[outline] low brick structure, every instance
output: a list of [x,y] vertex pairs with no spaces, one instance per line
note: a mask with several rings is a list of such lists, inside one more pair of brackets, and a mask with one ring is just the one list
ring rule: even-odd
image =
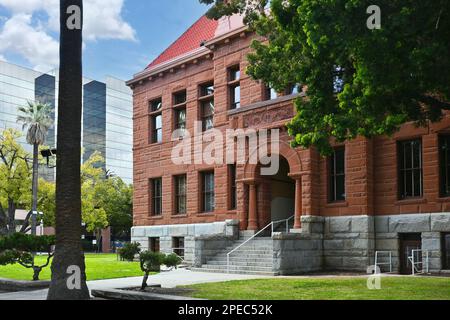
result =
[[[174,251],[184,256],[186,261],[201,267],[213,256],[224,252],[233,242],[258,232],[274,221],[287,221],[289,227],[282,231],[283,223],[275,223],[275,230],[267,236],[273,240],[273,271],[281,275],[326,270],[345,270],[364,271],[373,264],[376,251],[385,251],[392,255],[394,271],[406,272],[411,269],[410,257],[422,250],[429,255],[429,269],[436,272],[450,267],[450,173],[449,152],[450,116],[445,116],[441,122],[418,128],[413,124],[406,124],[392,137],[360,138],[341,144],[334,144],[335,152],[332,157],[322,157],[313,149],[291,148],[285,125],[295,114],[294,99],[306,95],[301,89],[293,87],[276,94],[259,81],[254,81],[245,73],[250,45],[255,36],[247,30],[238,15],[213,21],[203,17],[143,71],[128,82],[134,93],[134,225],[132,237],[146,248],[168,252]],[[261,165],[251,163],[249,153],[245,163],[227,164],[174,164],[171,152],[182,142],[172,136],[174,129],[183,129],[194,137],[196,121],[201,121],[205,132],[213,128],[225,134],[227,129],[256,130],[260,136],[263,130],[279,129],[280,170],[275,176],[260,175]],[[212,142],[203,141],[203,147],[207,148]],[[195,158],[197,151],[193,150],[189,153]],[[208,248],[207,255],[201,249]]]

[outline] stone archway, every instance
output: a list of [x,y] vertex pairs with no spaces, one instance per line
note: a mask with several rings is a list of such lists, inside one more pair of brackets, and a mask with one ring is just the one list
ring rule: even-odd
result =
[[[278,154],[280,158],[280,169],[278,173],[275,177],[265,177],[260,174],[261,165],[249,163],[250,156],[244,168],[244,177],[242,181],[247,186],[248,198],[247,212],[244,212],[241,218],[241,226],[248,230],[257,231],[264,227],[271,221],[275,220],[283,215],[283,218],[288,218],[295,214],[294,225],[294,229],[299,229],[301,225],[302,201],[302,184],[301,180],[302,164],[299,154],[286,142],[280,141],[279,150]],[[286,183],[295,189],[293,190],[282,189],[280,194],[272,193],[270,188],[276,187],[276,183],[272,186],[273,180],[282,180],[278,183]],[[277,208],[288,212],[279,214],[280,212],[272,214]],[[289,198],[293,198],[293,204],[289,202]],[[294,211],[289,214],[291,205]]]

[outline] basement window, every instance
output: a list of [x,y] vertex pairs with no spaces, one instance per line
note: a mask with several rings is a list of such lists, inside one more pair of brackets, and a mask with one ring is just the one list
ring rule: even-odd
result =
[[174,237],[172,240],[172,249],[175,254],[184,259],[185,255],[185,239],[182,237]]

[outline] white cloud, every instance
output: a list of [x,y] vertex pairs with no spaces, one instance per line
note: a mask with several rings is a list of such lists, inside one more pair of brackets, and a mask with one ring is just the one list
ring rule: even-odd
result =
[[6,53],[19,54],[29,61],[37,70],[46,71],[54,67],[58,64],[58,55],[59,45],[57,41],[50,36],[44,31],[33,27],[31,23],[32,17],[30,14],[16,14],[9,19],[4,25],[0,35],[0,53]]
[[[37,69],[44,70],[56,67],[58,63],[58,39],[52,36],[59,31],[59,0],[0,0],[0,5],[11,12],[11,17],[6,20],[0,30],[0,55],[9,54],[18,54],[30,62]],[[125,0],[84,0],[84,28],[83,35],[85,41],[111,40],[113,39],[129,41],[136,41],[135,31],[122,17],[122,12]]]

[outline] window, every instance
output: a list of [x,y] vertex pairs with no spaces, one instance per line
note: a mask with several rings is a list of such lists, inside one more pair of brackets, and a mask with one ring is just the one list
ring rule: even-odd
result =
[[162,141],[162,112],[161,114],[162,106],[162,101],[160,98],[154,100],[150,102],[150,110],[151,118],[150,122],[151,138],[151,143],[161,143]]
[[230,110],[239,109],[241,105],[240,101],[241,97],[240,84],[233,84],[235,85],[230,85],[229,89],[230,91]]
[[174,113],[175,117],[174,122],[174,130],[179,130],[179,138],[183,138],[185,136],[186,124],[186,120],[187,114],[186,110],[187,98],[187,94],[186,90],[184,90],[173,94]]
[[175,128],[176,130],[180,130],[180,137],[184,137],[185,136],[186,124],[186,108],[175,109]]
[[229,82],[236,81],[240,80],[240,67],[241,66],[237,65],[236,66],[229,68],[228,72]]
[[238,65],[228,69],[228,85],[230,104],[230,110],[239,109],[241,105],[240,102],[241,98],[240,77],[240,66]]
[[202,211],[206,213],[209,212],[213,212],[215,208],[215,203],[214,182],[214,173],[212,172],[205,172],[203,173],[202,174]]
[[450,233],[445,233],[444,235],[443,233],[442,252],[443,262],[443,266],[442,266],[444,270],[450,270]]
[[187,212],[186,204],[187,202],[187,176],[185,175],[175,176],[175,214],[179,215],[180,214],[186,214]]
[[276,90],[270,87],[266,87],[265,96],[265,100],[273,100],[277,98],[278,96],[278,94]]
[[152,179],[151,182],[151,214],[154,216],[160,216],[162,213],[162,181],[161,177],[156,179]]
[[149,248],[151,252],[160,252],[160,238],[150,238],[149,241]]
[[286,95],[289,95],[298,94],[302,92],[302,89],[300,84],[295,84],[297,85],[293,85],[289,86],[289,87],[286,91]]
[[210,82],[200,86],[200,96],[203,97],[213,96],[215,91],[213,82]]
[[174,253],[180,257],[184,259],[185,253],[185,239],[181,237],[175,237],[173,238],[172,239],[172,248]]
[[162,100],[163,99],[160,98],[150,101],[150,112],[156,112],[161,110],[162,108]]
[[445,136],[440,136],[439,140],[440,168],[440,193],[441,197],[450,197],[450,134]]
[[215,111],[214,102],[214,87],[213,83],[207,83],[207,84],[200,86],[200,111],[203,131],[206,131],[214,127],[214,115]]
[[186,90],[184,90],[179,92],[178,92],[173,95],[173,100],[174,106],[177,106],[182,104],[186,104],[187,100],[187,94]]
[[152,119],[151,125],[152,135],[151,142],[154,143],[161,143],[162,141],[162,115],[160,114],[156,115],[154,115],[150,118]]
[[404,199],[423,196],[422,160],[422,144],[421,140],[410,140],[406,141],[398,142],[399,154],[399,195],[400,199]]
[[329,172],[330,176],[329,195],[329,202],[345,201],[346,197],[345,184],[345,148],[336,148],[329,159]]
[[214,113],[215,109],[213,100],[209,101],[204,101],[201,103],[202,121],[203,131],[206,131],[210,129],[214,128]]
[[230,205],[230,210],[235,210],[237,207],[237,185],[236,181],[237,177],[237,172],[236,165],[229,165],[229,185]]

